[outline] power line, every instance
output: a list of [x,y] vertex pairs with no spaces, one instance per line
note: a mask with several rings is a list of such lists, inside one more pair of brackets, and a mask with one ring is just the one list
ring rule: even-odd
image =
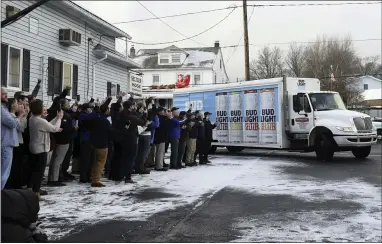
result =
[[[235,52],[236,51],[238,46],[235,47],[235,48],[231,53],[229,57],[226,62],[226,66],[227,65],[229,61],[233,56]],[[255,9],[255,7],[253,7],[251,14],[249,18],[248,23],[249,25],[249,21],[250,22]],[[243,32],[242,35],[240,39],[239,40],[237,45],[240,45],[242,38],[243,40],[244,34]]]
[[[362,5],[377,4],[381,4],[381,2],[360,2],[354,3],[350,2],[344,3],[318,3],[296,4],[282,4],[260,5],[262,4],[247,5],[248,7],[252,6],[253,7],[290,7],[309,6],[330,6],[351,5]],[[231,9],[240,8],[243,6],[228,6],[230,7],[220,8],[214,9],[201,11],[184,13],[182,14],[169,15],[160,17],[141,19],[134,20],[128,21],[116,22],[112,24],[126,24],[130,23],[147,21],[151,20],[178,17],[197,14],[208,13],[218,11],[226,10]]]
[[206,46],[208,45],[199,42],[185,35],[168,24],[160,18],[157,16],[145,6],[139,1],[137,0],[138,3],[149,12],[164,24],[176,32],[184,37],[189,39],[193,41],[198,44]]
[[[316,41],[312,41],[298,42],[292,41],[290,42],[270,43],[256,44],[248,44],[251,46],[258,46],[275,45],[284,45],[296,43],[297,44],[310,44],[318,42]],[[367,39],[349,40],[345,40],[348,41],[356,42],[371,41],[381,41],[382,39],[378,38],[380,39],[374,38],[376,39]],[[243,45],[226,45],[228,46],[223,46],[220,48],[236,48],[239,46],[245,46]],[[344,42],[344,40],[336,40],[332,41],[328,40],[329,41],[320,41],[321,43],[328,42]]]
[[265,7],[289,7],[308,6],[331,6],[350,5],[362,5],[377,4],[381,4],[382,2],[345,2],[343,3],[316,3],[290,4],[262,4],[248,5],[246,6]]
[[[151,18],[141,19],[136,20],[119,22],[113,23],[114,24],[124,24],[138,22],[153,20],[160,19],[170,18],[183,16],[199,14],[203,13],[207,13],[212,12],[226,10],[236,8],[236,6],[230,6],[228,7],[215,9],[200,11],[195,12],[191,12],[180,14],[171,15],[160,17]],[[239,7],[241,7],[240,5]]]
[[212,29],[221,23],[226,19],[233,13],[236,8],[237,7],[233,8],[231,12],[221,20],[217,23],[209,28],[205,30],[204,31],[190,37],[175,41],[164,42],[158,43],[146,43],[140,42],[128,41],[134,44],[147,45],[153,45],[170,44],[175,43],[187,40],[198,36],[203,34],[208,31]]

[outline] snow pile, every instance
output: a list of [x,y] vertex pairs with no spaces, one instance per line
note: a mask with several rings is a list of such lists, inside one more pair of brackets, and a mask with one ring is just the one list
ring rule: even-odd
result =
[[259,161],[248,173],[234,182],[233,187],[250,192],[257,195],[288,195],[305,201],[322,202],[329,200],[337,200],[341,201],[346,200],[361,204],[365,208],[358,212],[348,209],[333,210],[301,211],[297,208],[294,213],[286,213],[286,218],[289,219],[286,223],[278,220],[278,214],[271,213],[238,219],[236,224],[232,227],[240,229],[242,236],[238,241],[247,242],[293,242],[310,241],[321,242],[325,241],[340,242],[369,242],[382,241],[381,216],[381,189],[360,181],[355,180],[341,181],[318,181],[312,177],[296,180],[292,179],[279,168],[279,166],[290,166],[290,164],[276,161]]
[[361,96],[362,95],[365,101],[374,100],[378,100],[382,99],[382,89],[369,89],[371,90],[367,90],[363,92],[362,92]]
[[189,55],[187,59],[183,65],[183,67],[212,67],[213,65],[213,63],[216,57],[216,54],[212,52],[196,51],[187,51],[187,52]]

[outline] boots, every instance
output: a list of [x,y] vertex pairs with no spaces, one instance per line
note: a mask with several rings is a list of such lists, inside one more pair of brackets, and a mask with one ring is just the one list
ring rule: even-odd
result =
[[41,196],[39,192],[36,192],[36,194],[38,198],[39,201],[44,201],[44,200]]

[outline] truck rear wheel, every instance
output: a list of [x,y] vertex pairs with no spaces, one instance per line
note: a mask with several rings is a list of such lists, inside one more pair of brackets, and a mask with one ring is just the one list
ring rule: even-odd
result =
[[234,153],[243,151],[245,149],[243,147],[239,147],[229,146],[230,147],[226,147],[228,151]]
[[315,149],[316,155],[319,160],[323,160],[327,162],[332,161],[334,154],[334,145],[330,139],[328,135],[324,134],[321,135],[316,138]]
[[209,149],[209,154],[215,154],[217,149],[217,146],[211,146],[210,151]]
[[368,147],[363,147],[353,148],[352,151],[353,155],[357,158],[359,159],[363,159],[368,157],[371,151],[371,146],[366,146]]

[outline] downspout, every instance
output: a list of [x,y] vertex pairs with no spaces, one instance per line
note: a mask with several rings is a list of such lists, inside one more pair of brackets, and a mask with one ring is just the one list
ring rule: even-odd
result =
[[[105,56],[102,58],[96,61],[93,65],[93,81],[92,92],[92,96],[94,99],[95,85],[95,68],[96,64],[97,64],[105,60],[105,58],[106,60],[108,56],[105,52]],[[89,99],[88,97],[87,99]]]

